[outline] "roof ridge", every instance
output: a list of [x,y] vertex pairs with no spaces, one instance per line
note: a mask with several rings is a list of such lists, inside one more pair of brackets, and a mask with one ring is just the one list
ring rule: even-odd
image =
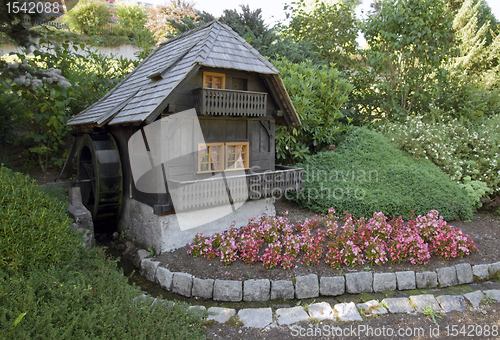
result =
[[[216,36],[214,40],[211,44],[210,48],[203,60],[198,63],[203,64],[207,59],[214,47],[218,37],[219,37],[221,29],[220,25],[217,29]],[[207,42],[210,34],[211,30],[209,30],[205,38],[205,42]],[[215,24],[216,23],[222,24],[221,23],[217,21],[213,23]]]
[[185,37],[192,34],[197,32],[217,22],[219,20],[212,20],[212,21],[202,25],[196,27],[190,30],[186,31],[171,38],[159,44],[161,45],[158,46],[163,46],[171,43],[172,42]]

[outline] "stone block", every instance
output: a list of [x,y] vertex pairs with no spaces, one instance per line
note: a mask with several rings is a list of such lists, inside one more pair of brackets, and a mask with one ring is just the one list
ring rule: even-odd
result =
[[193,279],[192,296],[210,299],[213,297],[213,293],[214,279],[202,279],[194,277]]
[[412,304],[417,311],[417,312],[422,313],[424,308],[428,308],[429,307],[436,311],[441,310],[441,308],[438,303],[435,297],[431,294],[421,294],[423,295],[410,296],[409,299]]
[[426,271],[427,272],[416,273],[416,285],[417,289],[421,289],[436,288],[438,283],[437,278],[438,276],[436,272]]
[[344,322],[349,321],[363,321],[363,320],[361,316],[354,303],[355,302],[351,302],[349,303],[344,303],[336,304],[334,307],[337,313],[339,320]]
[[329,303],[325,302],[320,302],[322,303],[314,303],[309,305],[308,308],[308,312],[311,318],[318,320],[334,320],[335,316],[332,308]]
[[191,295],[193,283],[193,276],[190,274],[179,272],[173,272],[172,292],[188,297],[192,296]]
[[227,322],[230,318],[237,314],[235,309],[218,307],[209,307],[207,311],[209,314],[208,318],[207,316],[207,321],[213,320],[219,323],[223,323]]
[[500,302],[500,290],[484,290],[483,293],[488,297],[496,301],[496,302]]
[[472,267],[473,274],[473,278],[476,280],[484,280],[489,278],[489,269],[487,264],[479,264],[481,265],[476,265]]
[[246,309],[242,309],[238,311],[238,316],[244,327],[253,328],[263,328],[269,325],[273,320],[273,316],[271,308],[248,308]]
[[458,285],[458,282],[456,272],[456,268],[454,267],[442,267],[444,268],[440,268],[436,269],[436,270],[438,277],[438,281],[441,288]]
[[480,304],[484,297],[484,294],[480,291],[476,291],[468,293],[467,293],[463,295],[466,300],[471,304],[473,308],[475,308],[479,307]]
[[488,266],[490,277],[491,278],[496,278],[497,275],[500,271],[500,262],[495,262],[497,263],[489,264]]
[[134,254],[132,261],[135,267],[141,269],[141,265],[142,261],[143,260],[149,257],[150,257],[150,255],[148,251],[144,249],[140,249],[138,250],[137,250],[136,254]]
[[237,302],[242,301],[242,281],[230,280],[222,280],[216,279],[214,283],[213,299],[217,301],[230,301]]
[[473,281],[473,273],[471,265],[467,263],[462,263],[464,264],[459,264],[455,266],[456,270],[458,284],[465,284],[472,283]]
[[390,313],[410,313],[415,311],[408,298],[387,298],[382,300],[382,302],[386,304],[388,309]]
[[373,276],[373,291],[375,292],[390,291],[394,291],[396,288],[396,274],[394,273],[374,273]]
[[368,272],[359,272],[357,273],[351,273],[345,274],[346,284],[346,292],[352,294],[356,294],[364,292],[373,292],[373,277],[372,273]]
[[157,268],[160,263],[161,262],[155,261],[150,260],[152,259],[145,259],[141,261],[140,272],[141,276],[145,277],[148,281],[155,282],[155,277]]
[[270,296],[270,281],[267,279],[250,279],[243,282],[243,301],[265,301],[269,300]]
[[320,277],[320,294],[327,296],[336,296],[341,295],[345,293],[345,276],[337,276],[333,277]]
[[271,282],[271,300],[278,299],[293,299],[294,297],[294,286],[292,281],[282,280],[274,280],[272,281]]
[[288,308],[281,308],[276,310],[277,321],[280,326],[287,325],[307,320],[309,319],[309,315],[306,312],[303,307],[299,306]]
[[464,297],[462,296],[448,295],[444,295],[436,297],[436,299],[445,313],[447,313],[453,311],[463,312],[466,306],[466,302]]
[[396,275],[398,290],[408,290],[415,289],[416,287],[415,272],[411,271],[405,271],[403,272],[396,272]]
[[295,295],[297,299],[301,299],[317,297],[319,296],[319,287],[318,278],[316,274],[308,274],[310,275],[300,276],[296,277],[295,288]]
[[166,268],[158,266],[157,268],[156,275],[156,282],[158,282],[162,288],[170,292],[172,288],[173,274],[171,271]]
[[360,310],[363,311],[364,315],[368,315],[368,316],[372,315],[376,315],[387,314],[388,312],[386,308],[381,305],[378,301],[374,300],[371,300],[364,303],[360,303],[355,306]]

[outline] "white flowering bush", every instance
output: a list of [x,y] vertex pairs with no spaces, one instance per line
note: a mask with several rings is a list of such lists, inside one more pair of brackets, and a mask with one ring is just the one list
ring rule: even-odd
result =
[[424,122],[423,117],[409,117],[402,122],[388,122],[380,128],[384,135],[401,149],[407,152],[417,159],[424,158],[428,159],[438,166],[454,181],[462,185],[479,207],[479,199],[488,194],[500,194],[500,166],[499,162],[500,148],[500,116],[497,115],[479,122],[465,124],[456,119],[449,121],[445,120],[428,123]]

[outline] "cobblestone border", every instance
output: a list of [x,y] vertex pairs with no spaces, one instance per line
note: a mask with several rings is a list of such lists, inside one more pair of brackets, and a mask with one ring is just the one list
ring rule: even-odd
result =
[[[425,308],[432,308],[434,313],[446,313],[454,311],[461,313],[467,308],[475,309],[480,308],[480,303],[487,298],[496,302],[500,302],[500,290],[489,289],[491,290],[479,290],[459,295],[441,295],[436,297],[431,294],[424,294],[398,298],[386,298],[381,301],[371,300],[364,303],[340,303],[332,305],[327,302],[320,302],[309,304],[306,308],[299,306],[284,308],[273,309],[269,307],[265,308],[243,308],[238,311],[232,308],[214,307],[207,308],[202,305],[188,306],[189,311],[203,313],[208,311],[207,321],[212,320],[219,323],[226,323],[231,318],[237,315],[239,321],[247,328],[262,328],[269,329],[283,326],[287,326],[291,329],[298,329],[291,325],[299,322],[315,320],[320,321],[326,320],[348,322],[362,321],[374,316],[386,314],[407,314],[423,313]],[[144,294],[133,299],[134,302],[140,299],[152,306],[163,301]],[[167,304],[175,304],[175,302],[168,301]]]
[[133,263],[140,268],[140,274],[150,281],[158,283],[162,288],[187,297],[198,297],[222,301],[238,302],[243,301],[265,301],[277,299],[296,299],[313,298],[323,296],[337,296],[346,293],[353,294],[400,290],[442,288],[482,281],[496,277],[500,270],[500,263],[472,265],[466,263],[448,267],[439,268],[434,271],[417,272],[411,271],[401,271],[393,273],[378,273],[364,272],[348,273],[342,276],[324,277],[319,277],[315,274],[296,277],[292,280],[280,280],[258,279],[238,280],[200,279],[190,274],[179,272],[172,272],[166,268],[159,266],[160,262],[146,257],[150,254],[141,248],[136,254]]

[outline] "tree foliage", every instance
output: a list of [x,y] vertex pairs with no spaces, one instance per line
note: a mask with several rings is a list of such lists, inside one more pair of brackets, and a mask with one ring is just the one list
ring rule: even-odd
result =
[[439,0],[382,0],[380,4],[380,9],[371,15],[367,20],[363,28],[369,47],[366,51],[365,55],[369,73],[373,74],[375,92],[379,95],[378,104],[386,112],[387,116],[395,118],[408,115],[417,111],[425,111],[429,109],[434,97],[438,95],[446,80],[446,71],[442,66],[448,57],[455,54],[453,33],[452,29],[453,19],[446,9],[443,2]]
[[72,29],[80,31],[85,34],[92,35],[101,34],[104,30],[111,20],[111,11],[106,1],[100,0],[80,0],[77,5],[66,14],[66,20]]
[[285,32],[299,41],[307,42],[311,47],[313,52],[319,53],[320,59],[328,63],[332,62],[342,69],[353,66],[354,62],[351,57],[356,54],[358,47],[356,39],[357,37],[359,24],[354,13],[355,5],[351,3],[346,3],[342,1],[332,4],[328,4],[324,2],[318,2],[314,8],[309,11],[304,0],[297,2],[297,7],[291,7],[291,21]]
[[33,22],[42,17],[40,13],[36,11],[25,13],[21,11],[13,11],[13,5],[21,6],[23,4],[18,1],[8,0],[0,0],[0,34],[5,36],[17,45],[26,47],[32,44],[32,38],[37,36],[36,32],[29,30],[29,28],[24,25],[24,20],[26,16]]
[[133,37],[138,30],[140,31],[144,29],[144,25],[146,24],[146,11],[144,6],[137,3],[132,2],[120,1],[115,5],[116,15],[118,19],[115,25],[114,29],[118,34]]
[[310,60],[299,63],[293,63],[284,58],[272,62],[280,72],[285,86],[302,123],[301,127],[278,127],[276,134],[276,154],[278,159],[288,163],[294,163],[303,160],[307,154],[314,153],[335,142],[336,134],[344,130],[345,124],[341,110],[342,105],[347,102],[352,86],[333,65],[320,66],[313,64]]

